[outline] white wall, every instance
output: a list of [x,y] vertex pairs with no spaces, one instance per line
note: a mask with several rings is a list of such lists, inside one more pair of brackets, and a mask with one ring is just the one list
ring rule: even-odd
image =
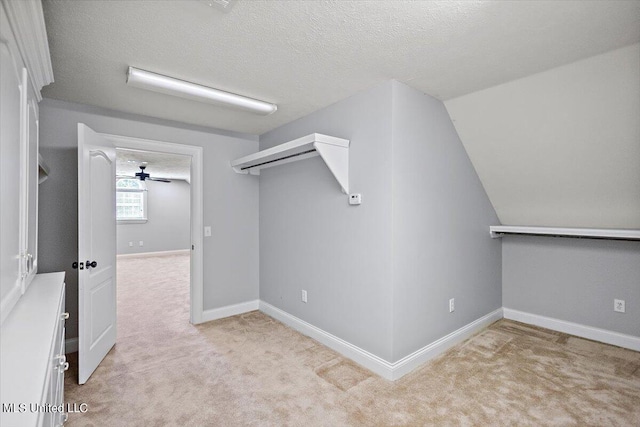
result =
[[[634,336],[640,337],[640,242],[525,236],[502,237],[503,265],[503,297],[504,307],[529,313]],[[626,314],[613,311],[614,299],[623,299],[626,303]]]
[[[147,223],[117,223],[117,254],[128,254],[150,252],[156,252],[189,249],[191,244],[190,233],[190,186],[187,182],[180,180],[173,180],[169,183],[147,180]],[[132,247],[128,246],[130,242],[134,243]],[[144,246],[138,245],[141,240]]]
[[512,225],[534,225],[605,228],[640,228],[640,43],[517,80],[445,102],[458,132],[502,223]]
[[77,257],[77,123],[82,122],[98,132],[204,147],[203,162],[204,224],[212,226],[214,236],[204,239],[204,310],[211,309],[253,300],[258,297],[258,183],[247,176],[234,173],[228,164],[230,160],[255,152],[258,148],[257,138],[248,135],[238,134],[125,114],[94,107],[45,99],[40,106],[40,152],[51,169],[50,177],[40,186],[39,239],[39,272],[66,271],[67,305],[71,318],[67,325],[67,338],[77,337],[77,271],[70,267]]
[[[351,206],[323,162],[318,158],[291,163],[263,171],[260,180],[260,299],[392,363],[500,307],[501,303],[501,242],[490,239],[489,226],[498,222],[494,211],[441,102],[398,82],[390,81],[260,136],[262,149],[315,132],[350,139],[350,192],[362,194],[362,206]],[[448,313],[448,300],[454,296],[460,305],[453,314]],[[308,290],[308,304],[300,301],[301,289]]]

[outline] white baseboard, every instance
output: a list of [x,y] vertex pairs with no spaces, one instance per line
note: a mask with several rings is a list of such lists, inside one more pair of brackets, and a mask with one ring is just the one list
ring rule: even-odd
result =
[[633,336],[593,327],[548,317],[507,308],[503,308],[504,318],[545,328],[572,335],[621,347],[637,351],[640,351],[640,337]]
[[443,353],[450,348],[462,342],[491,324],[503,318],[503,309],[500,308],[492,312],[431,343],[426,346],[403,358],[393,364],[393,380],[398,379],[412,371],[419,366],[431,359]]
[[153,252],[132,253],[128,254],[118,254],[116,258],[142,258],[162,256],[177,255],[187,255],[191,252],[190,249],[182,249],[180,250],[159,251]]
[[202,314],[202,322],[206,322],[253,311],[258,310],[259,308],[259,300],[250,301],[209,310],[204,310]]
[[264,301],[260,301],[260,311],[280,321],[290,327],[312,338],[381,376],[390,380],[392,379],[393,364],[392,364],[377,356],[352,344],[298,318]]
[[396,380],[407,374],[420,365],[442,353],[456,344],[463,341],[490,324],[502,318],[502,309],[498,309],[436,341],[394,363],[389,362],[346,341],[308,323],[264,301],[260,301],[259,309],[266,314],[297,330],[321,343],[388,380]]
[[[255,300],[246,302],[227,306],[215,309],[207,310],[203,311],[202,323],[223,318],[245,313],[248,312],[258,310],[259,306],[258,300]],[[69,353],[78,352],[79,344],[78,338],[65,339],[65,353]]]
[[65,354],[73,353],[78,351],[79,346],[79,342],[78,338],[71,338],[65,340]]

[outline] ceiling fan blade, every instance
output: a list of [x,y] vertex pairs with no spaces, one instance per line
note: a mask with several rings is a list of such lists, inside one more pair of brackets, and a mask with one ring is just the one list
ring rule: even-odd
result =
[[170,183],[171,181],[166,179],[156,178],[147,178],[148,180],[161,182]]

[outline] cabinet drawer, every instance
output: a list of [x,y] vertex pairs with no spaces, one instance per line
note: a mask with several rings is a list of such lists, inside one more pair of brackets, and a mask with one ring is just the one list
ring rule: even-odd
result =
[[[63,404],[64,373],[68,366],[65,354],[65,318],[66,320],[64,293],[60,302],[55,330],[54,342],[49,361],[47,384],[42,403],[46,405],[53,405],[58,406]],[[42,427],[57,426],[62,425],[61,420],[64,419],[59,412],[47,412],[41,414],[38,425]]]

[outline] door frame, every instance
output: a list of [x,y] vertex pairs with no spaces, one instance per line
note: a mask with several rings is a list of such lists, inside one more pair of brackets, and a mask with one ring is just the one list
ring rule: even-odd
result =
[[184,155],[191,157],[190,207],[191,235],[190,298],[190,323],[195,324],[203,323],[203,187],[203,147],[190,145],[102,133],[101,135],[114,142],[116,148],[120,148],[147,151]]

